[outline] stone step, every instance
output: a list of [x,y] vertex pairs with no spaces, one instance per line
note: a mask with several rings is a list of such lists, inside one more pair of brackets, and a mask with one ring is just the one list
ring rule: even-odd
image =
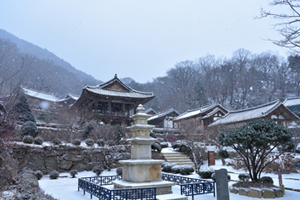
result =
[[167,194],[163,195],[158,195],[156,196],[156,200],[188,200],[188,197],[182,195],[174,194]]
[[182,161],[180,160],[185,161],[192,161],[190,159],[185,157],[186,158],[172,158],[174,157],[171,158],[165,157],[165,160],[172,161],[178,161],[178,160]]
[[182,159],[187,158],[190,159],[186,156],[166,156],[164,155],[165,158],[174,159]]
[[162,154],[164,157],[166,161],[166,162],[178,164],[176,165],[190,165],[194,167],[195,167],[193,162],[192,161],[188,156],[181,152],[164,153],[164,151]]

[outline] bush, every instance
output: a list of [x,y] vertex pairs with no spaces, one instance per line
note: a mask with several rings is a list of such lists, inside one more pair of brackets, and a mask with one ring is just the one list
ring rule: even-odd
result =
[[78,139],[74,139],[72,142],[72,144],[77,146],[81,145],[81,141]]
[[38,137],[34,138],[34,144],[42,145],[44,141],[41,137]]
[[154,132],[150,132],[150,137],[155,138],[156,138],[156,134]]
[[193,171],[194,173],[194,168],[192,166],[188,165],[176,165],[172,167],[171,170],[172,173],[181,173],[183,175],[187,175],[192,173]]
[[122,175],[122,169],[123,171],[122,167],[119,167],[119,169],[118,167],[116,171],[117,175]]
[[240,173],[238,176],[239,180],[243,182],[249,182],[250,178],[250,175],[247,173]]
[[24,142],[22,143],[32,144],[33,142],[33,137],[29,135],[25,136],[24,136],[22,141]]
[[70,171],[70,174],[72,178],[75,178],[76,174],[78,174],[78,171],[73,169],[73,170]]
[[98,139],[97,142],[98,146],[102,146],[101,147],[105,146],[105,141],[102,139]]
[[59,172],[55,170],[54,170],[50,173],[50,177],[49,175],[50,179],[57,179],[59,176]]
[[30,121],[26,121],[23,125],[21,129],[22,136],[23,135],[29,135],[33,137],[33,138],[37,136],[38,134],[38,130],[36,126],[35,122]]
[[193,146],[191,141],[183,140],[178,140],[172,144],[172,148],[174,149],[178,148],[180,152],[183,152],[188,154],[188,153],[192,151],[192,148]]
[[34,172],[34,174],[37,178],[39,180],[43,177],[43,173],[39,170],[38,170]]
[[58,138],[56,138],[51,142],[55,145],[60,145],[62,143],[60,139]]
[[94,140],[89,138],[88,140],[87,138],[85,142],[87,146],[93,146],[95,142],[94,141]]
[[211,177],[214,172],[214,170],[210,168],[206,168],[204,169],[200,169],[198,172],[198,173],[201,178],[211,178]]
[[162,148],[167,148],[168,146],[168,142],[160,142],[161,149]]
[[180,173],[180,167],[182,167],[178,165],[174,165],[171,169],[171,172],[174,173]]
[[155,142],[155,143],[151,145],[151,149],[156,150],[159,152],[161,152],[161,148],[162,149],[159,143]]
[[105,170],[100,166],[94,166],[92,170],[95,174],[96,172],[97,177],[98,176]]
[[29,121],[36,122],[34,115],[33,115],[27,100],[25,96],[23,94],[15,103],[12,108],[10,114],[17,119],[19,120],[17,121],[25,122]]
[[172,167],[177,165],[175,163],[171,163],[165,162],[163,167],[162,170],[162,171],[167,172],[172,172]]
[[219,150],[218,152],[218,156],[221,158],[228,158],[229,156],[228,152],[226,151],[228,150]]
[[259,180],[259,182],[264,184],[273,185],[273,183],[274,183],[272,178],[268,176],[263,176],[265,177],[261,177]]
[[88,124],[84,129],[82,133],[82,137],[84,138],[88,138],[87,137],[94,129],[93,125],[92,124]]
[[[211,179],[215,182],[216,182],[215,172],[211,175]],[[231,178],[231,177],[228,173],[227,175],[228,179],[229,182]]]

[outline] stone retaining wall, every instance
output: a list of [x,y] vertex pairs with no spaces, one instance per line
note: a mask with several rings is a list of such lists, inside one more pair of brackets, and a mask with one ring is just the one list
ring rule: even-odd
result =
[[81,171],[88,170],[88,171],[92,170],[93,166],[98,165],[106,166],[108,162],[112,167],[117,167],[118,163],[117,161],[121,159],[130,159],[130,150],[129,146],[121,145],[111,147],[99,148],[85,147],[66,145],[59,145],[47,146],[35,145],[31,144],[29,145],[21,143],[13,143],[13,158],[17,160],[19,169],[20,171],[25,168],[25,169],[36,170],[40,170],[44,173],[48,173],[54,170],[61,172],[65,172],[74,169]]
[[283,197],[284,193],[282,189],[280,188],[275,188],[277,187],[271,188],[243,188],[231,187],[230,190],[231,193],[239,194],[239,195],[252,197],[257,198],[278,198]]

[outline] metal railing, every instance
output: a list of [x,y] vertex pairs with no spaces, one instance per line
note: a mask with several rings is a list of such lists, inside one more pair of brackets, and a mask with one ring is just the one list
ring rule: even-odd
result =
[[99,198],[99,200],[128,200],[126,199],[135,200],[139,199],[146,200],[155,200],[156,198],[156,188],[154,187],[150,188],[146,188],[124,189],[112,189],[112,190],[102,186],[105,185],[111,185],[113,180],[122,180],[122,176],[99,176],[97,177],[91,177],[79,178],[78,181],[78,192],[80,189],[84,190],[84,196],[86,191],[92,196]]
[[192,196],[192,199],[194,199],[194,196],[197,195],[212,193],[214,193],[213,194],[215,198],[215,182],[201,179],[190,178],[188,177],[180,176],[169,174],[162,173],[162,180],[167,181],[174,182],[175,184],[180,186],[181,195],[190,196]]

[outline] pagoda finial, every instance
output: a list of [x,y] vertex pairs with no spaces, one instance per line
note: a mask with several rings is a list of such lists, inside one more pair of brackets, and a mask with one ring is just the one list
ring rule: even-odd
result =
[[115,74],[115,78],[117,78],[117,74]]

